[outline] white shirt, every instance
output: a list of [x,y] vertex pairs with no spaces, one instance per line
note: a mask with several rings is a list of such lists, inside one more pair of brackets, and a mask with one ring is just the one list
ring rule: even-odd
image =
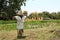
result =
[[17,21],[17,29],[23,29],[23,23],[26,17],[27,16],[23,16],[21,20],[20,16],[15,16],[15,17]]

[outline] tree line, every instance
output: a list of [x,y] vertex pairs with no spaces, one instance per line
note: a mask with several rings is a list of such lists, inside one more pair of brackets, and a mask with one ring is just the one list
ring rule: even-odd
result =
[[[31,19],[34,18],[39,18],[43,17],[44,21],[45,20],[51,19],[58,20],[60,19],[60,12],[52,12],[50,13],[46,11],[40,12],[31,12],[29,16],[28,16],[28,12],[27,11],[23,11],[23,13],[26,17],[27,15],[27,18]],[[6,13],[2,13],[0,16],[0,21],[1,19],[4,20],[12,20],[12,16],[17,14],[14,12],[12,13],[9,14],[9,15]]]
[[34,12],[29,15],[29,18],[37,18],[35,17],[39,18],[37,17],[43,17],[43,20],[54,19],[55,20],[59,20],[60,18],[60,12],[52,12],[50,13],[46,11],[42,11],[44,12],[38,12],[40,13]]

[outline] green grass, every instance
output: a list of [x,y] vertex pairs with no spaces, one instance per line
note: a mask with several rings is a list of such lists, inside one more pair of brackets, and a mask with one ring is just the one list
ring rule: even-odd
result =
[[[60,40],[60,20],[42,20],[38,21],[40,20],[35,21],[31,20],[33,21],[25,21],[24,23],[24,27],[25,31],[24,29],[24,35],[27,37],[21,40]],[[17,35],[16,26],[16,21],[2,21],[1,19],[0,24],[0,40],[11,40],[15,39]],[[4,31],[1,31],[2,30]],[[5,31],[6,30],[8,31]],[[9,30],[10,30],[10,31],[9,32]],[[12,30],[12,31],[11,32],[11,30]]]
[[[25,21],[24,24],[24,29],[33,29],[37,28],[50,27],[55,28],[59,28],[60,24],[60,20],[39,20],[41,21],[37,20],[35,21],[31,20],[33,21]],[[0,30],[16,30],[16,25],[17,27],[16,22],[17,21],[6,21],[0,20]]]

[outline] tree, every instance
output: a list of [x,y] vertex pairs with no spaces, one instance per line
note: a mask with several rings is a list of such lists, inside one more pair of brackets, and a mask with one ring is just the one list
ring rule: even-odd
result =
[[34,18],[34,13],[31,13],[29,16],[30,19]]
[[60,18],[60,12],[57,12],[57,16],[59,20]]
[[49,18],[49,12],[45,11],[43,11],[42,14],[43,18]]
[[53,19],[57,19],[57,13],[55,12],[53,12],[49,15],[51,15],[50,18]]
[[25,11],[23,13],[26,17],[28,13],[29,12]]
[[38,16],[41,17],[42,17],[42,13],[38,13]]
[[[17,10],[21,10],[21,6],[24,5],[25,5],[26,0],[0,0],[0,14],[2,14],[2,16],[4,16],[3,13],[3,12],[6,13],[8,18],[10,18],[14,15],[15,15]],[[11,14],[12,14],[12,15],[11,16]],[[1,16],[1,15],[0,15],[0,16]]]
[[2,10],[6,9],[10,8],[9,7],[15,10],[20,10],[22,5],[24,4],[25,6],[25,1],[27,0],[0,0],[0,5],[1,9],[0,10],[4,9]]
[[38,16],[37,12],[34,12],[30,14],[29,17],[30,19],[34,19],[37,20],[39,16]]

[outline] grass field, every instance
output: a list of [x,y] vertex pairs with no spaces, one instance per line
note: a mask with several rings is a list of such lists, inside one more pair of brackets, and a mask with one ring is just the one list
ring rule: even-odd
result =
[[[24,24],[24,35],[27,37],[23,39],[21,40],[60,40],[60,20],[44,20],[38,21],[40,20],[32,21],[34,20],[30,21],[25,21]],[[0,24],[0,40],[16,40],[17,33],[16,28],[16,21],[2,21],[1,19]]]
[[[55,27],[53,28],[57,27],[57,29],[60,25],[60,20],[43,20],[41,21],[25,21],[24,24],[24,29],[32,29],[37,28],[50,27]],[[0,21],[0,30],[16,30],[16,21]]]

